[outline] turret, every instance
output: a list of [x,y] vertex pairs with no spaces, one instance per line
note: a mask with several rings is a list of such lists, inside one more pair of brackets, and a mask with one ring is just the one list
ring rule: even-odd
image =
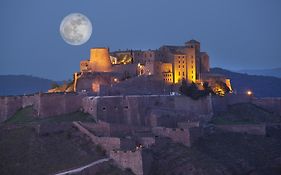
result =
[[107,48],[92,48],[90,52],[90,62],[92,69],[92,71],[97,72],[110,72],[112,69],[112,65],[110,59],[109,53],[109,49]]

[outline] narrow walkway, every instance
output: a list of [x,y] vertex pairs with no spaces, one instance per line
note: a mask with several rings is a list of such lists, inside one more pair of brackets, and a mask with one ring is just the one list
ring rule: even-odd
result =
[[111,160],[108,158],[103,158],[105,159],[101,159],[91,163],[82,167],[71,170],[70,170],[56,174],[54,175],[64,175],[69,174],[76,173],[80,172],[85,169],[104,162]]

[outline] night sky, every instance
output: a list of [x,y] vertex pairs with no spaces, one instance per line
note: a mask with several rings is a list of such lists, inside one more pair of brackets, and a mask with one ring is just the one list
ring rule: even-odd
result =
[[[212,67],[220,67],[232,70],[270,68],[281,67],[281,0],[275,0],[148,0],[23,0],[0,0],[0,74],[27,74],[57,80],[62,80],[72,78],[72,73],[79,70],[79,61],[89,58],[89,48],[94,47],[110,47],[111,51],[122,49],[155,49],[163,45],[182,45],[186,40],[195,39],[200,40],[202,50],[209,53]],[[72,46],[65,43],[59,34],[59,27],[62,20],[66,15],[74,12],[83,13],[93,22],[93,35],[87,43],[81,46]]]

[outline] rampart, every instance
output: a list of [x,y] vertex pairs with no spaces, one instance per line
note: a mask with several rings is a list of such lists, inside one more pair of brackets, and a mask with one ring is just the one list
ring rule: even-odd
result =
[[12,96],[0,97],[0,122],[2,122],[6,120],[17,112],[19,109],[24,108],[28,106],[33,106],[34,111],[36,111],[35,114],[38,117],[43,117],[41,118],[47,117],[70,113],[73,112],[78,111],[82,106],[82,100],[85,96],[84,94],[66,93],[49,93],[43,94],[39,93],[41,94],[37,94],[25,96]]
[[155,127],[151,129],[153,130],[152,131],[156,136],[160,136],[169,138],[173,141],[177,143],[180,143],[186,146],[191,146],[190,137],[190,133],[188,129],[176,128],[169,128],[159,127]]
[[132,170],[132,172],[136,174],[137,175],[148,175],[150,170],[152,161],[153,161],[152,157],[150,153],[141,149],[139,149],[135,151],[111,151],[110,154],[110,158],[114,160],[121,168],[126,169],[128,168]]
[[212,96],[212,104],[214,113],[222,112],[227,111],[228,106],[231,105],[239,103],[250,103],[252,99],[253,98],[251,96],[243,95],[241,95],[229,94],[223,97],[216,96]]
[[21,107],[22,109],[23,100],[22,96],[8,96],[6,97],[0,97],[0,122],[2,122],[6,120],[11,116],[15,114]]
[[73,125],[81,132],[86,135],[91,139],[94,144],[99,145],[108,153],[112,150],[115,150],[120,149],[121,145],[120,138],[112,137],[100,137],[96,136],[90,132],[79,123],[77,122],[73,122]]
[[240,133],[244,133],[254,135],[260,135],[265,136],[266,134],[266,125],[264,124],[234,124],[230,125],[216,125],[216,129],[217,128],[223,131],[229,132]]
[[127,124],[132,125],[148,125],[148,121],[149,115],[152,109],[159,108],[182,111],[186,113],[195,114],[199,116],[210,116],[206,120],[212,116],[212,105],[210,97],[203,98],[198,100],[193,100],[187,97],[181,96],[157,95],[133,95],[131,96],[120,96],[86,97],[83,101],[83,107],[84,111],[89,113],[98,119],[111,123]]

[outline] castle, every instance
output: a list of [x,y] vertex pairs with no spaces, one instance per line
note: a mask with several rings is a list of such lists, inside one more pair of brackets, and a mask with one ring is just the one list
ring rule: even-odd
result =
[[[210,72],[209,57],[206,52],[201,52],[200,46],[200,42],[191,39],[182,46],[171,46],[165,45],[156,50],[148,50],[144,51],[138,50],[132,50],[109,52],[109,48],[92,48],[90,51],[90,59],[81,61],[80,64],[80,72],[75,72],[72,88],[67,91],[84,92],[99,94],[106,89],[114,89],[115,85],[129,78],[144,77],[154,77],[150,80],[164,85],[158,85],[160,86],[168,86],[179,85],[182,81],[186,81],[188,83],[195,83],[199,86],[203,86],[203,82],[207,82],[211,85],[218,81],[225,83],[230,90],[231,90],[230,80],[222,75],[215,75]],[[150,85],[147,89],[154,89]],[[142,84],[142,80],[136,83]],[[56,90],[52,90],[49,92],[57,92]]]

